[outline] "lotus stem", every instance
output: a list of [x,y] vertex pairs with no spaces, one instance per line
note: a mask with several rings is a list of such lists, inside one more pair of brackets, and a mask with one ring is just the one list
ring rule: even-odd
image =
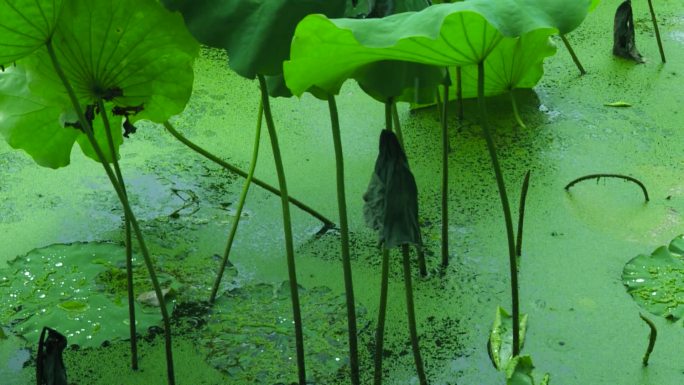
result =
[[383,352],[384,334],[386,314],[387,305],[389,266],[389,250],[382,246],[382,261],[381,284],[380,298],[378,318],[376,333],[376,338],[374,362],[375,367],[374,372],[374,385],[381,385],[383,375],[382,370]]
[[281,200],[287,262],[295,331],[296,350],[298,371],[299,385],[306,385],[306,378],[302,322],[298,291],[291,222],[289,206],[289,201],[286,180],[278,142],[277,134],[270,107],[267,84],[263,75],[258,75],[260,87],[263,108],[272,148],[276,170],[278,177]]
[[396,135],[402,150],[406,151],[400,122],[396,103],[392,103],[392,114],[393,122],[395,129]]
[[663,45],[661,39],[658,25],[656,16],[652,2],[652,0],[648,0],[648,3],[651,16],[654,28],[654,30],[657,41],[662,62],[662,63],[666,63],[666,60]]
[[[244,178],[248,177],[246,172],[224,161],[218,157],[212,154],[188,139],[177,131],[170,122],[166,121],[163,125],[171,135],[190,148],[201,155],[219,165],[225,169]],[[330,229],[335,228],[335,224],[329,219],[313,209],[299,200],[289,196],[288,198],[289,202],[303,211],[311,215],[323,223],[322,227],[318,233],[322,234]],[[278,189],[253,176],[252,183],[280,197],[281,193]]]
[[261,134],[263,110],[263,106],[261,102],[259,104],[257,122],[255,132],[255,136],[251,161],[247,176],[241,192],[236,210],[236,214],[229,233],[221,264],[210,295],[209,303],[214,304],[225,269],[227,265],[234,240],[239,224],[246,199],[252,181],[258,158],[260,140]]
[[643,193],[646,202],[649,202],[649,196],[647,190],[645,186],[642,182],[635,178],[629,176],[618,174],[591,174],[576,179],[572,181],[565,186],[566,191],[570,189],[574,185],[579,182],[590,179],[611,178],[617,178],[626,180],[634,183],[638,185],[641,189]]
[[643,366],[648,366],[648,362],[655,345],[657,336],[657,330],[655,324],[641,313],[640,314],[640,318],[648,325],[650,329],[649,338],[649,343],[646,351],[642,360]]
[[530,175],[530,171],[528,170],[525,175],[524,180],[522,186],[520,200],[519,205],[518,222],[516,244],[516,255],[519,259],[521,257],[522,249],[523,231],[524,217],[525,211],[526,201],[529,185]]
[[527,127],[524,123],[519,113],[519,111],[516,99],[514,94],[514,90],[512,88],[509,92],[512,108],[515,119],[519,126],[523,129],[527,129]]
[[[392,103],[392,119],[400,146],[401,146],[402,150],[406,151],[401,133],[401,126],[396,105],[396,103]],[[416,247],[417,257],[419,265],[419,270],[421,277],[427,277],[427,269],[424,250],[422,244]],[[390,126],[385,128],[389,129],[388,130],[392,131],[392,126]],[[387,117],[386,119],[386,125],[387,123]]]
[[410,267],[409,247],[407,243],[402,245],[403,268],[406,293],[406,298],[408,321],[413,354],[416,367],[419,379],[420,385],[428,385],[428,384],[420,351],[417,330],[414,306],[413,296],[412,281]]
[[508,244],[511,286],[513,335],[512,356],[518,356],[520,352],[520,343],[519,332],[520,328],[517,260],[514,234],[511,213],[504,180],[502,172],[499,163],[494,142],[491,134],[487,117],[487,112],[484,97],[484,63],[481,61],[478,65],[478,104],[480,112],[480,118],[489,153],[491,158],[496,179],[504,216]]
[[458,118],[459,122],[462,122],[464,115],[464,109],[462,91],[462,67],[457,65],[456,70],[456,92],[458,108]]
[[570,54],[573,61],[579,70],[581,75],[585,75],[586,73],[585,69],[584,68],[578,58],[569,42],[564,34],[560,34],[560,36],[563,42],[567,49]]
[[449,221],[448,218],[448,155],[449,151],[448,128],[448,124],[447,120],[448,112],[447,104],[449,99],[448,92],[448,81],[444,82],[444,92],[441,123],[442,155],[442,169],[441,192],[441,214],[442,218],[441,225],[441,265],[443,269],[447,268],[449,263],[448,230]]
[[334,95],[329,95],[328,99],[336,163],[337,194],[340,224],[340,228],[342,260],[345,288],[348,325],[348,331],[350,366],[351,381],[353,385],[360,385],[360,377],[358,353],[357,330],[352,271],[349,242],[349,232],[345,188],[344,163],[343,155],[338,111]]
[[170,329],[170,321],[164,298],[143,236],[136,218],[133,213],[127,198],[114,173],[109,165],[103,152],[96,140],[92,129],[82,110],[75,93],[58,60],[50,39],[46,43],[46,48],[55,70],[58,76],[62,82],[73,106],[76,112],[80,123],[85,133],[105,171],[122,204],[124,210],[124,214],[129,217],[134,232],[138,240],[139,246],[147,267],[150,278],[160,305],[164,328],[167,368],[167,377],[169,385],[175,385],[175,380]]
[[[135,300],[133,283],[132,260],[132,238],[130,217],[124,213],[125,240],[126,256],[127,286],[127,291],[129,314],[129,326],[131,357],[131,367],[134,371],[138,369],[137,341],[135,307]],[[104,104],[101,99],[98,103],[98,109],[100,110],[111,156],[113,160],[116,159],[117,155],[114,144],[110,123],[105,110]],[[127,196],[124,180],[118,161],[113,161],[115,174],[123,193]]]

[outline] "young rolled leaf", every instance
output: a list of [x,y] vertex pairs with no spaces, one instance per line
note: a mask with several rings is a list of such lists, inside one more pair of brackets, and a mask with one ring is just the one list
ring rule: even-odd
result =
[[323,1],[299,0],[161,0],[167,8],[181,12],[190,31],[202,43],[214,47],[226,49],[228,54],[230,67],[241,76],[252,79],[258,74],[267,75],[276,75],[282,73],[282,62],[289,57],[290,49],[290,42],[297,23],[308,14],[318,13],[334,17],[344,16],[346,0],[329,0]]
[[[496,312],[495,319],[488,342],[488,352],[493,365],[500,371],[507,370],[513,357],[512,354],[512,342],[513,338],[512,329],[512,317],[502,307],[498,306]],[[527,323],[527,314],[522,314],[520,318],[520,323],[519,336],[521,348],[524,342]]]
[[418,210],[417,187],[404,153],[394,133],[387,130],[382,130],[380,138],[380,149],[373,174],[366,193],[364,195],[364,217],[368,226],[379,232],[379,241],[388,249],[405,244],[420,244],[420,233],[418,221]]
[[[514,357],[508,364],[505,370],[506,374],[507,385],[534,385],[535,383],[533,373],[534,366],[531,358],[528,354],[523,356]],[[549,374],[545,374],[542,379],[539,385],[548,385],[550,380]]]
[[5,0],[0,2],[0,48],[0,65],[5,66],[31,54],[36,50],[44,46],[47,40],[52,36],[62,8],[63,0],[46,1],[24,0]]
[[650,255],[641,254],[627,262],[623,270],[622,279],[627,291],[639,306],[655,315],[664,317],[672,321],[676,321],[684,316],[684,301],[682,297],[681,289],[684,285],[684,235],[679,235],[673,239],[669,245],[659,247]]
[[[62,12],[53,32],[51,43],[69,81],[73,86],[82,108],[94,116],[103,113],[92,108],[98,100],[104,99],[106,112],[114,129],[115,148],[122,143],[121,123],[123,115],[128,115],[131,122],[141,119],[149,119],[160,123],[182,111],[189,98],[193,81],[192,64],[200,48],[184,27],[181,16],[170,13],[152,0],[97,0],[65,0]],[[13,147],[25,149],[40,165],[54,168],[68,165],[69,157],[74,141],[78,141],[86,155],[97,160],[93,149],[82,130],[78,129],[77,116],[44,47],[39,47],[31,54],[18,60],[17,65],[0,74],[0,106],[5,112],[0,120],[0,132]],[[107,148],[104,128],[100,130],[101,120],[96,117],[93,121],[96,138],[102,148]]]

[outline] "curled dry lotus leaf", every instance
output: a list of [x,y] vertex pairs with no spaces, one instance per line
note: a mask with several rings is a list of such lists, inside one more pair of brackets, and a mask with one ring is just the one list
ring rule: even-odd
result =
[[664,317],[672,321],[676,321],[684,316],[684,293],[682,289],[684,285],[684,235],[679,235],[673,239],[668,246],[660,246],[649,255],[641,254],[628,261],[623,270],[622,280],[628,292],[639,306],[653,314]]
[[[125,262],[125,249],[119,245],[108,243],[75,243],[71,244],[57,244],[34,250],[10,262],[8,268],[0,270],[0,324],[13,324],[13,331],[30,341],[37,341],[43,326],[54,327],[67,336],[70,344],[76,344],[85,347],[96,347],[106,340],[123,339],[129,335],[127,298],[125,292],[125,267],[117,267]],[[158,309],[144,310],[139,305],[136,309],[136,319],[139,330],[144,331],[149,327],[158,324],[161,318]],[[139,289],[150,290],[144,267],[137,265],[134,277]],[[163,283],[168,285],[171,281],[163,278]]]

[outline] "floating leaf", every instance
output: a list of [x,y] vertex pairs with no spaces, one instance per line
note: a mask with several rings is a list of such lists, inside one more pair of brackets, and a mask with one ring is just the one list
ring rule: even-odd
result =
[[[495,368],[506,371],[512,358],[513,335],[512,330],[512,317],[502,307],[498,306],[488,343],[488,352],[491,360]],[[519,339],[521,350],[524,343],[527,324],[527,315],[522,313],[520,317]]]
[[366,222],[370,227],[379,232],[379,240],[387,249],[408,243],[421,244],[420,232],[418,222],[418,210],[417,187],[404,153],[394,133],[387,130],[382,130],[380,138],[380,150],[367,191],[364,195],[364,215]]
[[289,57],[290,43],[297,23],[308,14],[319,13],[338,18],[345,13],[346,0],[250,0],[162,0],[163,4],[171,10],[177,10],[181,12],[189,29],[199,41],[210,46],[225,49],[228,54],[230,67],[241,76],[252,79],[258,74],[267,75],[277,75],[282,73],[282,62]]
[[630,103],[622,101],[617,101],[615,102],[605,103],[604,106],[613,107],[630,107],[632,106]]
[[72,300],[68,300],[60,303],[57,306],[62,309],[71,312],[82,312],[88,309],[89,305],[85,302]]
[[673,321],[680,319],[684,314],[684,293],[682,289],[684,285],[684,235],[679,235],[667,246],[662,246],[658,248],[650,255],[641,254],[629,261],[623,269],[622,280],[628,292],[639,306],[655,315],[661,316]]

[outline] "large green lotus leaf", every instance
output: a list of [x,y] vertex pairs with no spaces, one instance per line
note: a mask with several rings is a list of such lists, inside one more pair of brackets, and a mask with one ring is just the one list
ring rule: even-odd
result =
[[650,255],[641,254],[629,261],[623,269],[622,280],[628,292],[639,306],[655,315],[661,316],[673,321],[680,319],[684,314],[684,264],[684,235],[679,235],[667,246],[662,246],[658,248]]
[[298,26],[292,43],[291,60],[284,62],[285,78],[288,86],[295,95],[300,95],[315,85],[331,94],[337,94],[343,82],[360,68],[374,62],[386,60],[405,61],[444,67],[457,65],[464,66],[480,62],[493,50],[504,36],[467,2],[435,5],[418,12],[406,12],[379,19],[329,19],[322,15],[308,15]]
[[444,83],[446,74],[444,68],[410,62],[400,61],[379,61],[360,68],[353,76],[365,92],[378,101],[385,102],[390,98],[396,101],[403,101],[413,103],[427,103],[433,101],[435,97],[435,90],[437,86]]
[[[74,143],[78,143],[85,155],[93,159],[98,160],[94,150],[83,132],[69,125],[77,122],[78,118],[66,95],[55,93],[49,99],[32,90],[39,85],[47,86],[46,80],[27,69],[23,64],[32,62],[35,58],[29,58],[20,64],[7,69],[0,76],[0,105],[2,109],[0,116],[0,132],[12,148],[25,150],[40,166],[55,168],[67,166],[70,162],[70,156]],[[93,122],[93,128],[97,142],[104,151],[106,161],[111,162],[112,158],[109,149],[103,122],[98,116]],[[123,140],[121,127],[123,117],[113,115],[111,109],[107,111],[112,131],[115,147],[117,150]]]
[[541,28],[555,28],[562,34],[566,34],[577,28],[585,18],[588,13],[595,5],[596,0],[498,0],[494,1],[488,0],[465,0],[474,6],[494,25],[506,36],[519,36],[530,31]]
[[[555,54],[556,48],[549,38],[558,31],[548,28],[533,30],[517,38],[509,38],[503,39],[485,60],[485,96],[492,96],[504,93],[516,88],[533,88],[543,76],[543,60],[547,57]],[[467,66],[462,69],[462,94],[464,98],[477,97],[477,66]],[[452,93],[455,99],[455,88]]]
[[243,77],[253,79],[257,74],[268,75],[276,75],[282,73],[282,62],[289,57],[291,39],[298,22],[308,14],[319,13],[334,17],[343,16],[346,5],[346,0],[167,0],[162,0],[163,4],[172,10],[177,10],[181,12],[189,29],[199,41],[213,47],[227,49],[230,67]]
[[351,1],[347,1],[347,9],[345,12],[345,17],[359,18],[370,17],[382,17],[393,14],[411,11],[417,11],[425,8],[430,5],[428,0],[361,0],[357,2],[356,6],[353,6]]
[[32,0],[1,0],[0,5],[0,65],[5,66],[30,54],[44,45],[52,34],[57,23],[62,6],[63,0],[42,1]]
[[120,90],[123,96],[113,97],[113,105],[121,107],[144,106],[143,110],[134,119],[147,119],[157,122],[162,122],[183,110],[191,93],[193,78],[192,64],[199,51],[199,45],[185,28],[181,15],[169,12],[153,0],[66,0],[61,19],[53,39],[58,58],[74,88],[81,100],[95,101],[113,91]]
[[[493,364],[498,370],[506,370],[509,366],[510,362],[514,358],[512,354],[513,337],[512,316],[507,313],[502,307],[498,306],[496,312],[494,321],[488,342],[488,353]],[[519,336],[520,348],[523,348],[527,326],[527,314],[521,314],[520,319]]]

